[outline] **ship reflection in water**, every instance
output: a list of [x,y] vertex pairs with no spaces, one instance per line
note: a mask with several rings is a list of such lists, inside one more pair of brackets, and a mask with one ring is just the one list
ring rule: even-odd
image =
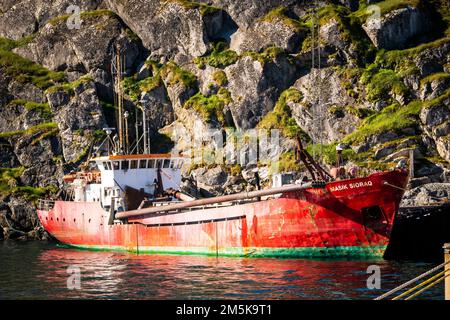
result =
[[[380,260],[347,261],[341,260],[295,260],[224,258],[193,256],[161,255],[140,255],[112,252],[97,252],[76,250],[58,247],[53,244],[0,242],[0,299],[197,299],[371,299],[429,269],[432,265],[424,263],[396,262]],[[367,266],[377,264],[381,269],[381,290],[367,290]],[[70,267],[79,267],[81,272],[81,290],[71,290],[67,289],[67,280],[72,275],[67,272]],[[422,299],[443,299],[443,286],[437,286],[434,290],[422,296]]]

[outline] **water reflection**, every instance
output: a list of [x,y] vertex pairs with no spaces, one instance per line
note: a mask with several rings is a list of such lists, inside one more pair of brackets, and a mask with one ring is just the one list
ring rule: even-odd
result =
[[[341,261],[254,259],[225,258],[167,255],[140,255],[106,252],[94,252],[61,248],[51,245],[33,243],[26,245],[0,245],[0,265],[2,272],[0,278],[0,298],[11,298],[72,299],[77,298],[92,299],[370,299],[411,278],[429,268],[429,264],[387,262],[383,260],[365,261]],[[380,265],[382,273],[382,290],[370,290],[366,288],[367,267],[372,264]],[[68,274],[66,269],[71,266],[78,266],[81,271],[81,290],[68,290],[67,285]],[[442,298],[442,286],[427,294],[425,298]]]

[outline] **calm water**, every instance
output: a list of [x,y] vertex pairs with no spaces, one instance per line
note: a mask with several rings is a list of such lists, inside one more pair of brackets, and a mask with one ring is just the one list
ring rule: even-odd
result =
[[[188,256],[160,255],[137,255],[120,253],[84,251],[62,248],[52,244],[36,242],[0,242],[0,299],[169,299],[370,299],[408,280],[430,268],[432,264],[403,262],[390,262],[381,260],[347,261],[342,260],[336,261],[220,258]],[[367,267],[374,263],[381,267],[382,289],[373,291],[366,288]],[[81,269],[81,290],[67,290],[68,269],[72,265]],[[429,299],[443,299],[443,284],[421,298]]]

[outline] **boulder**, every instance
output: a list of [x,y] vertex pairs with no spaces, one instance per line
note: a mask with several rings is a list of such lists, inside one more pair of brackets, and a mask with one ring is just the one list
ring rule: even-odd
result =
[[[316,70],[298,79],[295,83],[293,87],[298,89],[303,94],[303,100],[299,103],[293,103],[291,106],[293,117],[302,129],[306,131],[311,138],[316,142],[322,141],[326,143],[338,140],[355,130],[361,120],[345,108],[352,105],[356,102],[341,85],[342,81],[336,71],[332,68],[323,68],[320,72]],[[319,98],[319,89],[321,95]]]
[[431,184],[426,184],[407,191],[404,195],[401,202],[400,207],[416,206],[420,206],[435,205],[443,203],[448,203],[450,198],[450,183],[429,183]]
[[285,56],[278,56],[272,61],[263,63],[248,56],[238,59],[236,64],[226,67],[225,72],[229,81],[228,88],[231,94],[233,101],[229,106],[233,119],[233,121],[237,128],[247,130],[255,127],[259,122],[268,112],[272,111],[282,91],[291,86],[297,77],[298,73],[297,67],[290,62]]
[[168,97],[166,89],[164,86],[159,86],[159,87],[149,92],[145,92],[142,94],[141,101],[142,105],[146,110],[151,132],[154,134],[160,129],[171,124],[175,120],[175,116],[173,108],[171,103]]
[[196,180],[199,187],[204,189],[216,195],[223,193],[223,186],[228,179],[228,175],[221,166],[216,166],[212,168],[202,167],[192,171],[192,177]]
[[239,54],[248,51],[253,51],[258,52],[268,47],[273,46],[281,48],[287,52],[292,53],[298,52],[301,48],[301,42],[304,37],[304,31],[285,24],[279,20],[272,21],[258,21],[248,29],[240,29],[235,33],[231,37],[230,49],[235,51]]
[[244,2],[237,0],[212,0],[212,4],[225,10],[241,29],[248,29],[254,22],[263,17],[272,10],[282,6],[289,7],[295,6],[297,8],[291,8],[295,11],[303,12],[305,5],[304,0],[299,1],[297,0],[268,0],[264,1],[256,0],[248,0]]
[[430,107],[423,107],[420,114],[421,123],[423,130],[435,143],[438,154],[445,160],[450,161],[450,98],[443,98],[441,102],[433,105]]
[[409,7],[394,10],[386,14],[379,19],[370,19],[364,24],[362,26],[373,43],[377,48],[391,50],[405,48],[410,40],[417,36],[429,32],[432,27],[432,24],[428,16],[421,8]]
[[[84,18],[81,29],[69,30],[63,20],[53,24],[47,24],[40,30],[32,41],[25,45],[14,49],[16,53],[46,67],[51,70],[66,71],[70,82],[76,79],[89,72],[105,98],[111,96],[111,82],[110,69],[113,50],[119,45],[126,58],[123,62],[126,70],[131,70],[140,59],[141,49],[139,40],[132,38],[117,17],[107,11],[101,11],[96,16]],[[97,32],[92,32],[93,28]]]
[[168,1],[145,1],[133,0],[122,2],[110,0],[106,0],[107,5],[117,14],[121,17],[126,24],[137,34],[147,48],[152,52],[153,57],[158,57],[173,58],[179,53],[194,57],[203,56],[208,50],[207,44],[210,39],[214,39],[219,32],[223,22],[223,12],[218,8],[211,8],[211,10],[202,10],[202,6],[190,5],[186,2],[174,0]]
[[95,139],[95,132],[107,126],[102,108],[98,99],[95,84],[88,80],[80,83],[75,89],[73,93],[57,92],[52,92],[47,94],[48,101],[55,115],[55,121],[58,125],[59,133],[62,145],[62,151],[66,162],[77,162],[83,155],[87,155]]
[[54,1],[40,0],[29,0],[11,1],[2,1],[0,5],[0,37],[8,38],[16,40],[32,35],[47,23],[51,18],[66,15],[68,7],[72,5],[80,7],[80,11],[90,11],[98,8],[103,0],[58,0]]

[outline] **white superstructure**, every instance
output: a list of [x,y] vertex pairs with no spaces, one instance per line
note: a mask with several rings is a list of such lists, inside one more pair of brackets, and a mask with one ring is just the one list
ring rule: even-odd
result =
[[181,170],[186,161],[186,158],[178,157],[174,157],[169,154],[136,154],[134,155],[113,155],[94,158],[90,160],[99,171],[93,172],[88,172],[76,176],[70,184],[73,191],[73,200],[77,202],[100,202],[103,208],[108,210],[112,203],[117,210],[124,209],[124,199],[125,189],[129,187],[149,195],[154,195],[157,189],[158,177],[158,167],[164,189],[172,188],[176,190],[180,188],[181,180]]

